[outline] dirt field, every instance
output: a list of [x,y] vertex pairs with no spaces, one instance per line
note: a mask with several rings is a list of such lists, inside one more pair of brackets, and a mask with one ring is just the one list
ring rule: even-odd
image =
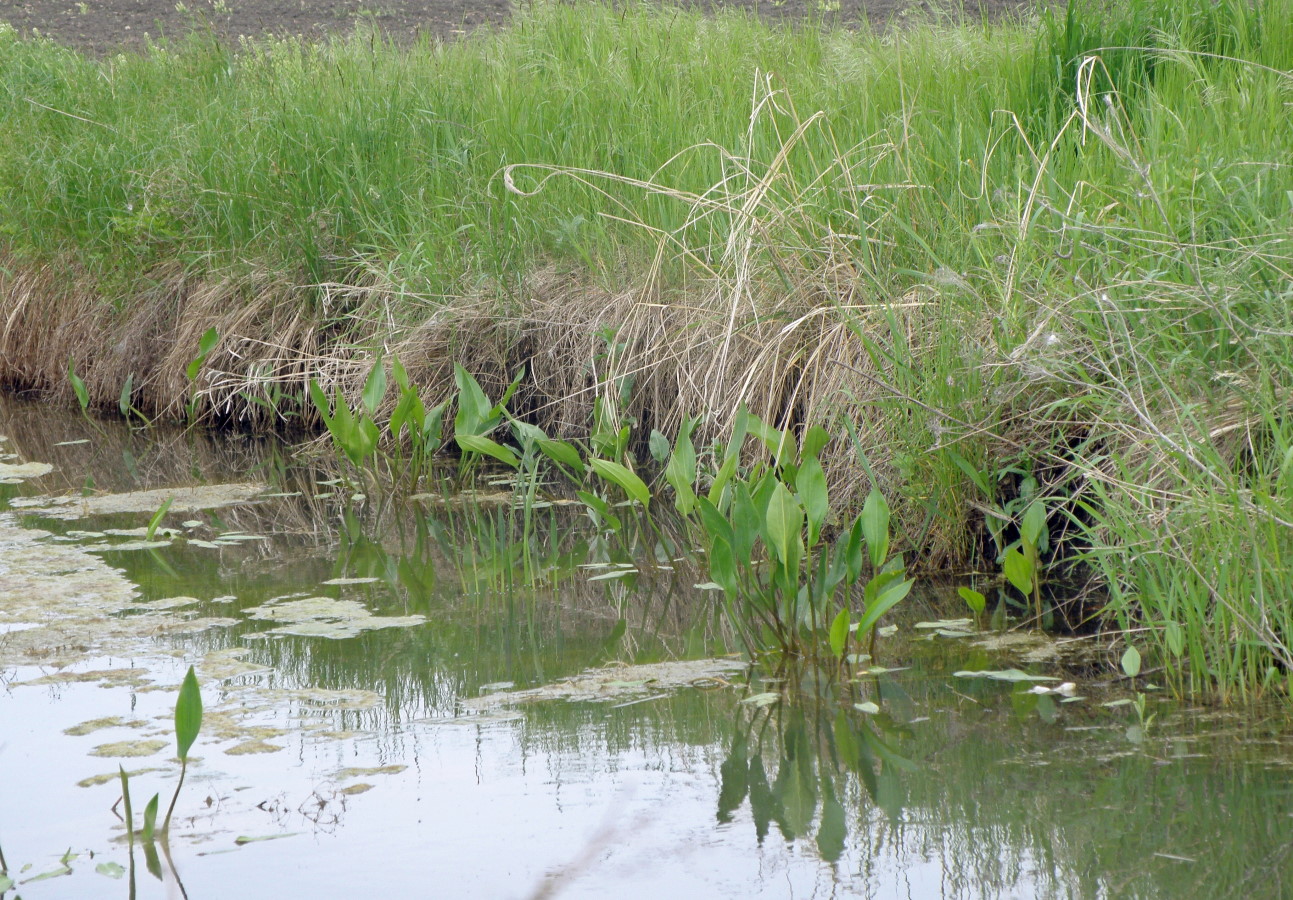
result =
[[[481,26],[505,22],[514,6],[509,0],[269,0],[41,0],[0,0],[0,20],[26,33],[37,31],[73,46],[98,54],[141,45],[150,38],[179,35],[193,27],[210,27],[224,37],[261,34],[319,36],[331,32],[345,32],[359,23],[368,23],[397,39],[408,39],[424,33],[449,40]],[[878,25],[928,13],[931,7],[948,7],[942,0],[715,0],[700,0],[701,5],[749,8],[770,20],[832,17],[847,25],[868,18]],[[1028,6],[1027,0],[965,0],[966,14],[994,16]]]

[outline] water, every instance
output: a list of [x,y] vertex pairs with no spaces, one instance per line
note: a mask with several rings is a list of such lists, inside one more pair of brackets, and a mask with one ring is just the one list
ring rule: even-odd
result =
[[[0,509],[31,497],[264,481],[285,497],[165,516],[188,543],[101,552],[145,537],[107,534],[147,526],[148,510],[60,520],[19,505],[0,518],[0,847],[14,881],[70,868],[70,873],[17,885],[22,898],[131,897],[130,875],[96,867],[132,862],[118,815],[119,781],[77,783],[129,768],[136,813],[155,792],[165,808],[177,777],[171,711],[183,671],[197,665],[207,714],[172,827],[171,862],[150,875],[142,848],[135,847],[134,896],[203,898],[304,896],[605,897],[1282,897],[1293,893],[1293,737],[1281,711],[1183,709],[1149,694],[1145,725],[1132,705],[1103,706],[1132,696],[1098,665],[1079,670],[1002,656],[966,638],[930,637],[914,623],[960,614],[946,591],[931,589],[907,603],[879,661],[894,669],[847,685],[808,674],[767,707],[744,701],[782,686],[760,675],[686,670],[671,689],[668,669],[611,668],[719,656],[730,644],[696,573],[646,536],[619,542],[594,533],[573,506],[545,508],[527,544],[521,522],[488,484],[480,504],[426,501],[407,509],[335,494],[331,473],[296,464],[280,446],[241,438],[139,432],[0,397],[0,453],[53,464],[51,473],[0,487]],[[956,670],[1014,666],[1075,681],[1081,701],[1027,693],[1030,687],[954,676]],[[511,708],[477,700],[537,687],[548,694]],[[120,757],[143,741],[159,742],[150,756]],[[874,701],[879,715],[853,708]]]

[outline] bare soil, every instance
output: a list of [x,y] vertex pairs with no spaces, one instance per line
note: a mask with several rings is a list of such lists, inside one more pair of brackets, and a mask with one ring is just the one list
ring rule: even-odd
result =
[[[208,29],[225,39],[262,35],[320,37],[332,33],[346,33],[361,24],[374,27],[399,42],[425,35],[449,40],[483,26],[503,24],[514,7],[510,0],[183,0],[0,0],[0,19],[26,34],[38,32],[68,45],[99,55],[142,46],[149,40],[178,36],[195,28]],[[961,9],[960,3],[949,7],[949,0],[696,0],[696,6],[750,9],[770,21],[829,20],[852,26],[867,20],[879,28],[915,17],[950,15],[946,9]],[[1030,0],[964,0],[964,16],[995,18],[1025,10]]]

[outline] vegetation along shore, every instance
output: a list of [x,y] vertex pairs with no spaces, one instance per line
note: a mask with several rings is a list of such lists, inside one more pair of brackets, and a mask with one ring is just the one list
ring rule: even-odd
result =
[[[870,497],[888,498],[894,545],[912,569],[976,574],[979,594],[998,587],[1057,626],[1121,628],[1126,647],[1153,657],[1177,692],[1240,697],[1293,686],[1293,3],[1288,0],[1076,0],[991,20],[941,18],[875,31],[638,3],[527,5],[504,25],[455,41],[391,42],[375,32],[318,39],[227,40],[203,30],[124,54],[96,56],[0,27],[0,385],[151,419],[165,416],[238,428],[358,430],[340,446],[359,465],[376,447],[410,447],[409,410],[461,433],[458,450],[519,460],[529,441],[570,472],[587,462],[631,496],[660,461],[659,491],[682,509],[723,479],[723,467],[770,464],[757,503],[797,503],[809,530],[842,535]],[[840,518],[813,521],[816,465]],[[789,595],[793,548],[768,534]],[[888,564],[867,534],[876,570]]]

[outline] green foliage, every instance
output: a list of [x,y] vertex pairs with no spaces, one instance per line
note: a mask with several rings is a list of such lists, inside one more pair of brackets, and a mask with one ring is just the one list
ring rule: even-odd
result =
[[203,705],[194,668],[190,666],[182,682],[176,703],[174,716],[177,748],[177,755],[181,761],[181,774],[167,811],[161,831],[164,836],[168,834],[171,820],[187,771],[188,754],[200,731],[203,717]]
[[75,361],[73,357],[69,357],[67,371],[68,379],[75,393],[78,403],[83,414],[88,411],[90,400],[88,390],[84,382],[75,372]]
[[[690,491],[692,479],[681,464],[667,479],[675,489],[675,503],[681,511],[693,507],[700,513],[690,519],[705,551],[710,577],[725,593],[729,617],[752,653],[773,650],[788,656],[845,660],[851,640],[874,639],[874,630],[882,616],[905,598],[912,586],[900,557],[889,558],[890,531],[888,506],[880,492],[873,491],[859,516],[830,541],[821,540],[831,514],[827,485],[817,456],[829,438],[821,429],[808,431],[797,447],[785,433],[742,411],[743,430],[757,440],[768,458],[747,471],[740,469],[740,443],[731,443],[708,496],[696,498]],[[851,591],[865,573],[864,544],[871,564],[855,619]],[[689,435],[683,431],[670,462],[689,453]]]

